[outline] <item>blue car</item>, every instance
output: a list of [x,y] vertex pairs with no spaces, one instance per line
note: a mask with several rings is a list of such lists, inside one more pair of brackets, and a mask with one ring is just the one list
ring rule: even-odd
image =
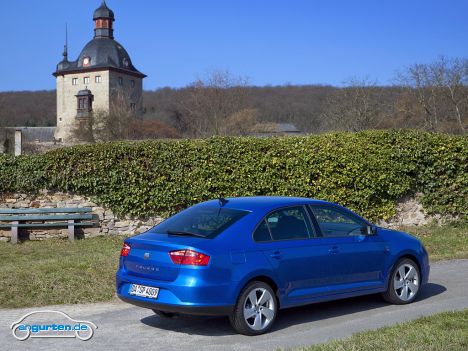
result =
[[381,293],[384,299],[395,304],[407,304],[413,302],[428,279],[430,269],[427,252],[421,242],[409,234],[378,227],[342,206],[324,201],[302,198],[280,197],[247,197],[212,200],[195,205],[167,219],[147,232],[125,240],[121,252],[119,268],[116,275],[117,294],[122,300],[135,305],[151,309],[160,316],[169,318],[177,314],[228,316],[234,329],[242,335],[260,335],[270,330],[280,310],[296,306],[369,294]]

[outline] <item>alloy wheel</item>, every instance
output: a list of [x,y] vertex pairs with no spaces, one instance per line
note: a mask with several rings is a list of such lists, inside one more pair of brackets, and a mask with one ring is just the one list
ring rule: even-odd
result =
[[268,326],[274,318],[276,309],[275,299],[267,289],[263,288],[254,288],[248,295],[244,303],[243,313],[245,321],[252,330],[259,331],[268,327]]
[[394,274],[394,280],[393,284],[394,290],[399,299],[406,302],[412,299],[417,293],[420,285],[419,276],[417,269],[412,265],[408,263],[403,263]]

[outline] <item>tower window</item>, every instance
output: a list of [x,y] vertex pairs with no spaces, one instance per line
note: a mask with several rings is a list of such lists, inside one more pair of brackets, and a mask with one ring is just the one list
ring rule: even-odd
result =
[[90,82],[90,77],[84,77],[84,84],[89,84]]
[[78,78],[72,78],[72,85],[78,85]]
[[134,88],[135,86],[135,80],[131,80],[131,87]]
[[101,83],[102,81],[102,77],[100,76],[95,76],[95,82],[97,83]]
[[123,79],[124,78],[120,77],[118,79],[118,83],[121,87],[123,84]]
[[77,113],[76,118],[80,119],[81,118],[89,118],[93,108],[92,106],[94,97],[93,96],[90,90],[82,90],[76,95],[77,99]]
[[78,108],[79,110],[83,110],[87,108],[88,106],[88,99],[86,98],[78,98]]

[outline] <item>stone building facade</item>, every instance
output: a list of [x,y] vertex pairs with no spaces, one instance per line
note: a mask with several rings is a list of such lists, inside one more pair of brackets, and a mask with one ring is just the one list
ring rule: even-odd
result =
[[65,142],[70,141],[74,130],[98,111],[109,113],[113,106],[127,109],[138,115],[142,110],[143,80],[146,76],[135,68],[127,51],[114,38],[114,23],[115,19],[114,12],[108,8],[104,0],[100,7],[94,11],[93,19],[95,24],[94,33],[94,38],[84,47],[76,61],[69,61],[67,44],[65,47],[62,61],[58,64],[55,72],[57,92],[57,127],[55,133],[55,139]]

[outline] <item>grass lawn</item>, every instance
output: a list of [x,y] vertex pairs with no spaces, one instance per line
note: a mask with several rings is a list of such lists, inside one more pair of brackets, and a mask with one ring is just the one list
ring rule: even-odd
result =
[[115,276],[123,237],[99,237],[90,239],[78,240],[73,243],[63,240],[31,241],[16,245],[1,243],[0,248],[0,308],[39,306],[57,304],[91,303],[101,301],[109,301],[114,297],[115,283]]
[[[25,242],[19,245],[0,243],[0,308],[8,308],[63,304],[86,303],[111,300],[114,296],[114,275],[117,268],[119,253],[122,242],[122,237],[100,237],[91,239],[80,240],[70,243],[65,240],[51,240],[31,242]],[[418,228],[413,227],[405,229],[421,238],[430,254],[431,260],[458,258],[468,258],[468,224],[453,224],[442,227],[431,226]]]
[[432,261],[447,259],[453,259],[468,258],[468,223],[457,222],[443,226],[404,227],[400,229],[412,234],[419,238],[423,243],[429,253],[431,262]]
[[306,351],[374,351],[378,350],[387,351],[399,351],[408,350],[415,351],[468,350],[468,309],[460,312],[447,312],[438,314],[428,317],[423,317],[417,320],[369,331],[354,334],[350,338],[334,341],[324,344],[312,346],[300,349]]

